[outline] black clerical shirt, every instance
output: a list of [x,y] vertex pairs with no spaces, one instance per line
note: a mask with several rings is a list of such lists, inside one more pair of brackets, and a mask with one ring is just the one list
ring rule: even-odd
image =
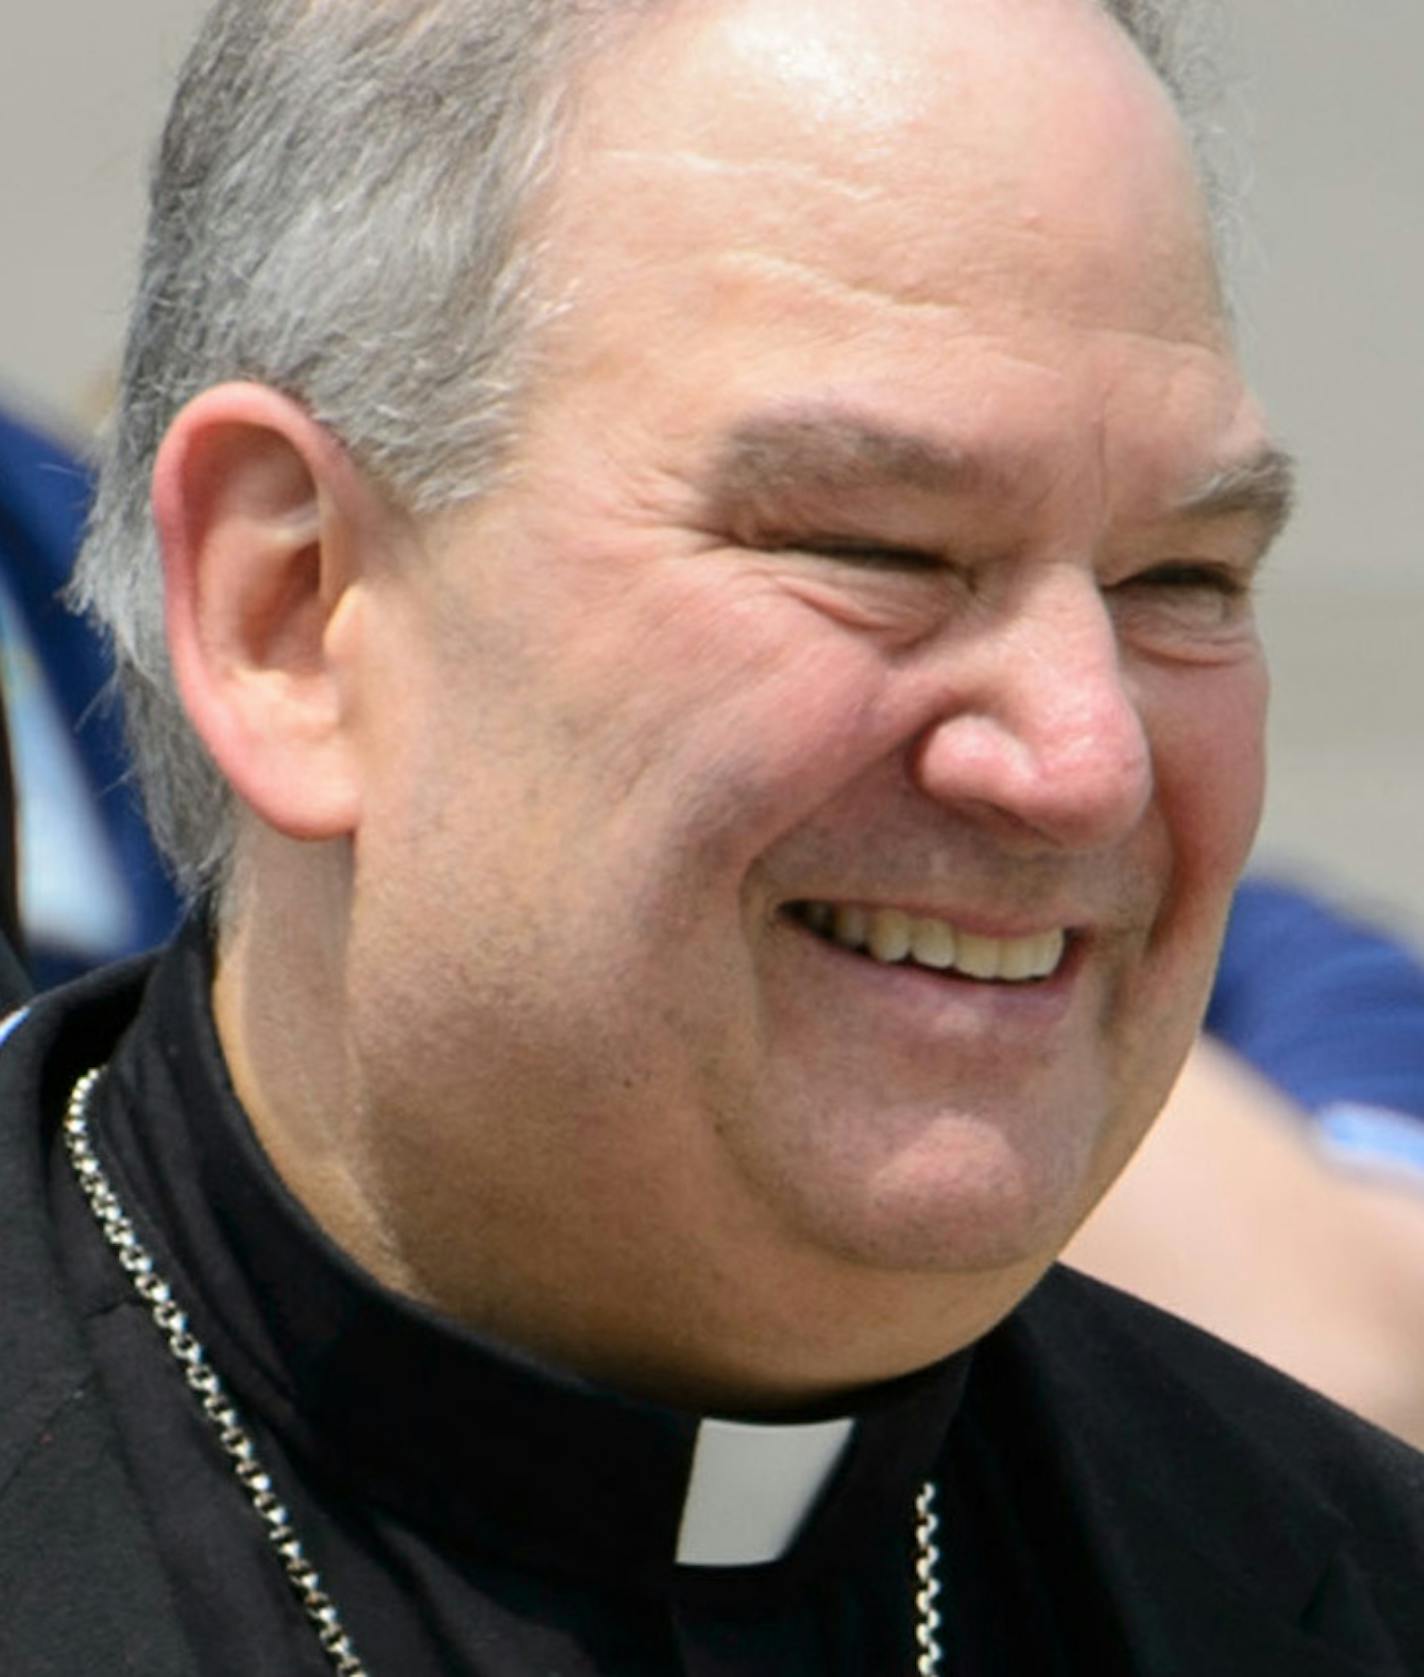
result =
[[[979,1407],[961,1399],[977,1377],[968,1352],[849,1403],[828,1475],[775,1558],[712,1566],[679,1560],[705,1418],[634,1401],[532,1362],[382,1288],[330,1243],[274,1174],[231,1089],[209,1010],[212,960],[200,920],[160,962],[93,1103],[94,1141],[115,1185],[244,1417],[371,1677],[892,1677],[915,1671],[914,1497],[928,1478],[940,1496],[945,1670],[959,1677],[1085,1673],[1103,1677],[1117,1669],[1112,1625],[1021,1428],[1029,1425],[982,1388]],[[51,1198],[68,1279],[170,1578],[175,1609],[209,1677],[318,1677],[330,1668],[247,1501],[147,1313],[100,1237],[59,1148],[52,1155]]]

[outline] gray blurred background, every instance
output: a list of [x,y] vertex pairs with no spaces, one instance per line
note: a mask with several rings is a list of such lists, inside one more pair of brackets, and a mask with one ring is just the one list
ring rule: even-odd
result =
[[[1239,278],[1244,355],[1281,435],[1303,462],[1304,505],[1263,586],[1263,617],[1276,671],[1272,789],[1258,860],[1328,887],[1424,943],[1424,777],[1419,774],[1424,668],[1416,652],[1424,622],[1424,117],[1417,67],[1424,57],[1422,0],[1227,0],[1235,37],[1231,127],[1252,187]],[[49,0],[41,7],[10,1],[0,50],[0,399],[79,439],[102,408],[123,322],[140,229],[143,171],[172,77],[201,8],[200,0]]]

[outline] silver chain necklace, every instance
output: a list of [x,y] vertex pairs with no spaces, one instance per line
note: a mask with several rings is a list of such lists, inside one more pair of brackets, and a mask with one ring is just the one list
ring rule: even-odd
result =
[[[80,1187],[107,1242],[149,1311],[260,1521],[290,1587],[339,1677],[369,1677],[331,1597],[326,1593],[253,1442],[205,1350],[128,1217],[98,1157],[89,1130],[89,1103],[105,1069],[101,1066],[82,1075],[71,1092],[62,1129],[66,1149]],[[915,1501],[917,1677],[938,1677],[941,1667],[939,1597],[936,1486],[927,1480]]]

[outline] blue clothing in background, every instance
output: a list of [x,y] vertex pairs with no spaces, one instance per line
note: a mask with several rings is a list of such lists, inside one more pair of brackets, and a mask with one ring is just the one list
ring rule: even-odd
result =
[[40,987],[60,981],[102,961],[138,951],[164,939],[176,921],[177,901],[154,850],[127,775],[120,720],[115,707],[102,699],[110,669],[104,647],[87,625],[67,610],[59,599],[79,545],[93,484],[88,469],[62,445],[0,413],[0,647],[17,788],[21,906],[31,974]]
[[1383,932],[1339,912],[1297,888],[1252,878],[1238,889],[1206,1022],[1208,1030],[1243,1056],[1315,1118],[1330,1152],[1344,1159],[1424,1172],[1424,965],[1418,955]]

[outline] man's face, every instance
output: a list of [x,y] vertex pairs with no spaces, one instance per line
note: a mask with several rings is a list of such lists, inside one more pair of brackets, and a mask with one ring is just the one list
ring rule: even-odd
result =
[[523,1223],[603,1264],[640,1251],[732,1283],[769,1258],[885,1270],[1029,1273],[1048,1260],[1142,1135],[1190,1045],[1231,889],[1258,819],[1265,681],[1245,593],[1272,521],[1270,460],[1223,325],[1190,167],[1164,96],[1111,26],[1083,1],[748,0],[681,9],[645,27],[591,75],[549,220],[545,280],[570,303],[552,332],[509,485],[426,529],[424,559],[376,586],[370,763],[357,848],[357,1049],[388,1140],[384,1190],[401,1203],[468,1204],[472,1227]]

